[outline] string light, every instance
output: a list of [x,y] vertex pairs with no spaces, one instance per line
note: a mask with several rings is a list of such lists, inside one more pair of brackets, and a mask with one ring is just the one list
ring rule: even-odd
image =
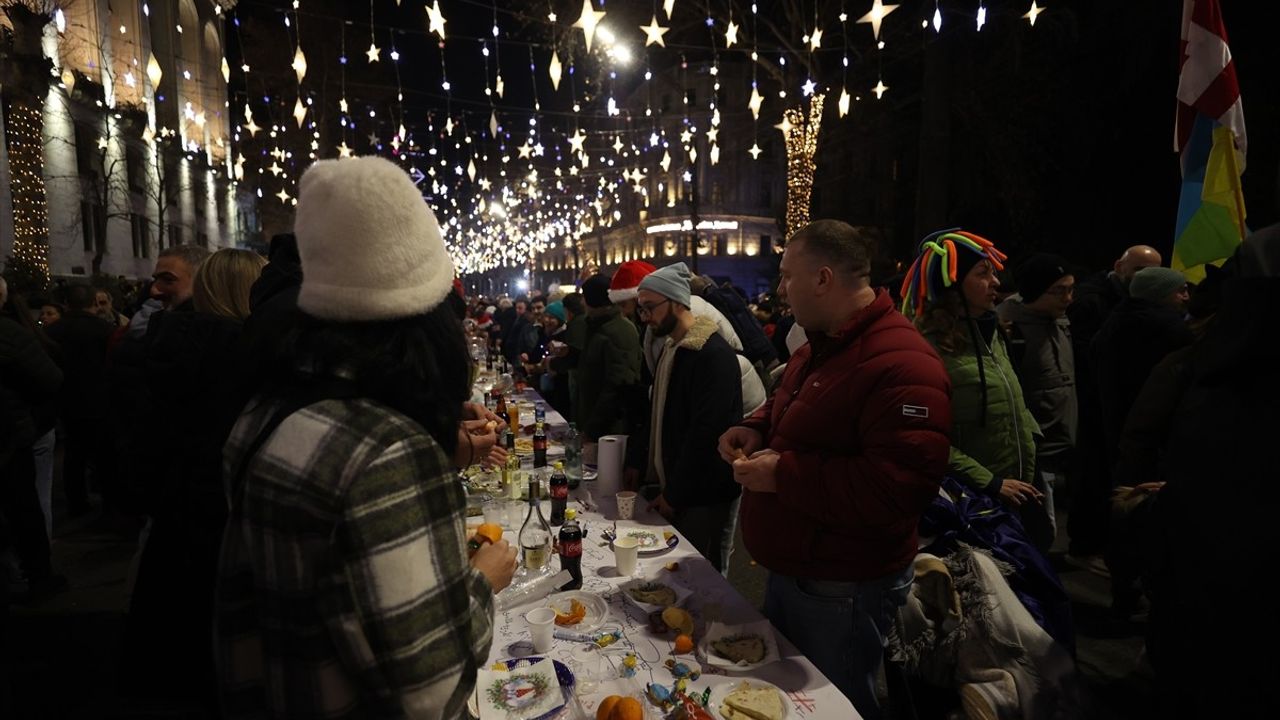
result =
[[789,108],[785,111],[783,121],[779,127],[784,134],[787,156],[787,199],[785,237],[789,237],[808,223],[814,174],[816,167],[814,160],[821,124],[825,93],[813,95],[810,105],[807,122],[802,107]]
[[48,221],[46,191],[43,176],[42,112],[40,108],[16,99],[11,102],[7,127],[9,136],[8,148],[11,177],[14,240],[10,271],[39,290],[47,289],[50,279],[48,260]]

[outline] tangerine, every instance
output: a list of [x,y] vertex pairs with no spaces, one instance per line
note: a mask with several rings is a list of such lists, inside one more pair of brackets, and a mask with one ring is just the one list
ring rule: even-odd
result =
[[597,709],[596,716],[596,720],[610,720],[615,707],[622,698],[622,696],[616,695],[610,695],[603,700]]
[[685,654],[691,652],[693,649],[693,640],[689,635],[681,634],[675,638],[674,649],[676,654]]
[[492,523],[484,523],[479,526],[476,531],[476,536],[487,540],[492,543],[496,543],[502,539],[503,533],[503,528],[499,525]]
[[620,698],[612,710],[608,720],[644,720],[644,713],[642,704],[634,697],[625,696]]

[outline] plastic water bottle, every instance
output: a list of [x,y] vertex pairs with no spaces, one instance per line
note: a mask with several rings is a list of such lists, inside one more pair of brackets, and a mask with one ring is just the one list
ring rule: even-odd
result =
[[538,424],[544,424],[546,419],[546,412],[544,403],[540,401],[535,403],[535,422]]

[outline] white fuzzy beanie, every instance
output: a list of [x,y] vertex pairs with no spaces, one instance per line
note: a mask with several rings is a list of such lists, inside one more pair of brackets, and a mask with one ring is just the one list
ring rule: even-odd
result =
[[317,161],[302,174],[294,229],[304,275],[297,306],[316,318],[341,321],[377,321],[420,315],[436,307],[451,289],[455,271],[434,214],[406,172],[390,160],[372,157]]

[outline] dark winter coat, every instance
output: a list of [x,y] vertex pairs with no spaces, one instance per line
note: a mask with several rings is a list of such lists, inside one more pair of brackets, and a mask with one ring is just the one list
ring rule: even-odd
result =
[[1010,322],[1009,355],[1022,389],[1026,405],[1039,426],[1042,436],[1038,449],[1040,455],[1054,455],[1070,451],[1075,447],[1078,422],[1078,410],[1075,379],[1076,367],[1070,322],[1066,317],[1056,318],[1031,310],[1016,297],[1005,300],[996,310],[1002,321]]
[[69,311],[60,321],[45,328],[47,336],[59,346],[62,368],[66,378],[62,395],[62,412],[65,417],[84,420],[99,420],[108,416],[108,389],[106,384],[105,371],[108,342],[116,328],[97,316],[81,310]]
[[58,393],[63,383],[63,373],[43,349],[34,335],[15,321],[5,317],[0,317],[0,466],[4,465],[13,451],[31,446],[46,429],[38,416],[37,408],[47,405]]
[[872,304],[857,313],[832,337],[810,334],[810,341],[793,354],[772,398],[743,424],[764,434],[766,446],[779,452],[776,494],[743,490],[741,513],[744,541],[752,558],[772,571],[791,576],[834,581],[866,581],[904,570],[916,554],[918,521],[936,493],[949,459],[951,418],[950,383],[939,356],[895,306],[886,291],[878,290]]
[[641,353],[639,336],[631,322],[623,317],[616,306],[611,306],[601,314],[587,316],[587,340],[578,364],[577,400],[575,415],[586,438],[595,440],[605,435],[628,432],[630,427],[627,421],[627,399],[634,386],[640,382]]

